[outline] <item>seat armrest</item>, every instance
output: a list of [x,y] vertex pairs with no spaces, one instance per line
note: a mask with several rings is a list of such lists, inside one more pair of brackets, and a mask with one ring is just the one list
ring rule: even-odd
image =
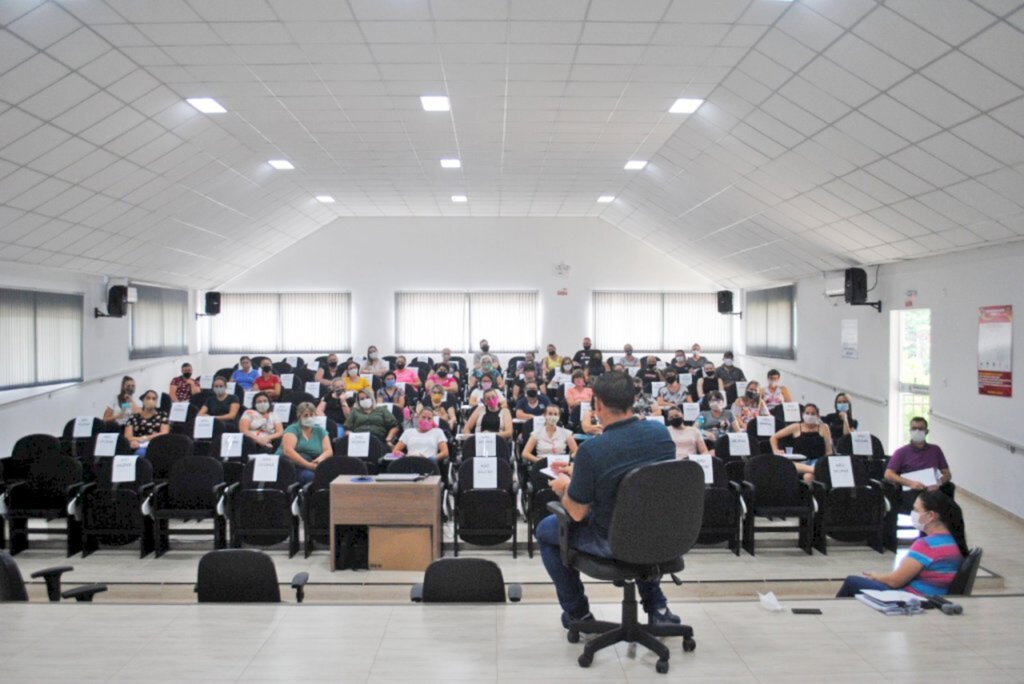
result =
[[154,483],[146,483],[141,485],[138,492],[141,497],[148,496],[153,491],[155,491],[154,487],[155,487]]
[[510,602],[520,602],[522,598],[522,586],[516,583],[508,584],[507,591],[508,598]]
[[411,587],[410,594],[410,600],[417,603],[422,602],[423,596],[423,583],[416,583]]
[[313,484],[312,480],[301,487],[299,491],[300,495],[304,498],[308,497]]
[[558,524],[560,555],[562,563],[567,567],[571,567],[570,561],[569,532],[572,520],[568,513],[560,502],[549,502],[546,507],[556,516]]
[[63,574],[73,570],[73,566],[57,566],[44,569],[31,573],[30,578],[43,578],[46,584],[49,601],[54,602],[59,602],[61,594],[61,579]]
[[[66,498],[69,500],[78,494],[86,485],[82,482],[78,482],[67,486],[66,491]],[[95,484],[94,482],[89,484]]]
[[[90,490],[95,488],[98,484],[95,482],[92,482],[81,485],[72,495],[73,496],[83,495]],[[71,498],[71,496],[68,497]]]
[[92,602],[94,595],[98,593],[106,592],[108,588],[106,584],[90,584],[71,589],[62,593],[61,596],[66,599],[74,598],[78,602]]
[[224,492],[229,499],[231,497],[241,489],[241,482],[235,482],[230,485],[226,488]]
[[304,588],[308,582],[309,578],[309,572],[299,572],[292,578],[291,586],[296,592],[296,599],[298,603],[302,603],[304,599]]
[[288,494],[291,499],[297,498],[299,491],[301,485],[296,482],[288,486],[287,491]]

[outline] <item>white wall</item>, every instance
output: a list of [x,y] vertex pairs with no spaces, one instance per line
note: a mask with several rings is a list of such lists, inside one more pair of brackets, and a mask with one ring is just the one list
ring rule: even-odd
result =
[[[863,427],[882,437],[891,451],[889,408],[873,404],[868,398],[889,399],[893,389],[889,352],[893,310],[905,307],[908,289],[918,292],[913,307],[931,309],[931,410],[956,419],[979,430],[1024,445],[1024,341],[1024,281],[1020,275],[1024,259],[1024,242],[880,267],[877,286],[868,298],[883,300],[882,315],[867,307],[851,307],[838,300],[823,297],[824,281],[815,277],[797,282],[797,361],[788,361],[742,357],[742,365],[749,376],[762,380],[769,366],[781,369],[784,382],[799,400],[817,401],[827,413],[834,397],[833,386],[853,393],[854,410]],[[1024,517],[1024,496],[1020,496],[1020,483],[1024,481],[1024,452],[1011,453],[1008,449],[973,436],[936,418],[931,423],[930,440],[944,448],[957,484],[1016,514]],[[1014,398],[979,396],[977,386],[978,308],[982,306],[1012,304],[1015,310]],[[853,361],[840,358],[840,321],[852,318],[859,321],[859,358]],[[793,375],[798,373],[823,381],[815,382]],[[873,283],[873,268],[868,269],[868,283]]]
[[[77,415],[102,415],[104,408],[112,402],[119,388],[122,375],[132,375],[137,383],[137,395],[150,388],[165,392],[171,378],[179,372],[180,364],[187,360],[193,360],[197,355],[131,361],[128,357],[129,318],[93,318],[94,307],[106,310],[106,288],[99,277],[8,263],[4,263],[0,272],[0,287],[7,287],[84,294],[85,315],[83,321],[83,382],[66,386],[0,391],[0,458],[9,456],[11,447],[20,436],[36,432],[59,435],[66,421]],[[195,325],[190,323],[190,350],[195,350]]]

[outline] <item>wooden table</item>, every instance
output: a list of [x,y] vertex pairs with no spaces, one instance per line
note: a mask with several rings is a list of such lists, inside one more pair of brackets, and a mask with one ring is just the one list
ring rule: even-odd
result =
[[337,570],[336,537],[334,531],[338,525],[354,525],[367,526],[369,530],[369,569],[404,570],[425,570],[431,561],[440,557],[442,541],[440,488],[442,479],[438,476],[430,476],[416,482],[353,482],[358,476],[339,476],[330,484],[331,570]]

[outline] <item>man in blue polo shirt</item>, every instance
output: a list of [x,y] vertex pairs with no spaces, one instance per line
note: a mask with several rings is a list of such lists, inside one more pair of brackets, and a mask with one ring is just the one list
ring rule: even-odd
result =
[[[579,523],[572,527],[572,546],[591,555],[611,557],[608,533],[620,481],[629,471],[646,464],[675,459],[675,445],[664,425],[654,421],[642,421],[633,416],[634,390],[633,381],[627,373],[616,371],[599,375],[593,386],[594,399],[593,410],[604,429],[601,435],[588,440],[580,446],[573,465],[560,468],[560,475],[550,483],[571,518]],[[554,583],[563,612],[562,625],[568,627],[570,620],[593,620],[588,601],[578,572],[561,563],[557,518],[552,514],[538,524],[536,531],[539,549],[545,566]],[[670,612],[659,582],[637,581],[637,585],[645,611],[649,613],[653,623],[680,623],[681,619]]]

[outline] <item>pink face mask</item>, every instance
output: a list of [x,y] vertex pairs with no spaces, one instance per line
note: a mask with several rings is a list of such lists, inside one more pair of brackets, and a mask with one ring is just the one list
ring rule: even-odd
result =
[[496,397],[491,397],[486,400],[486,404],[489,408],[493,409],[499,407],[499,401]]
[[433,420],[429,419],[420,419],[418,422],[418,426],[421,431],[425,432],[430,430],[435,427]]

